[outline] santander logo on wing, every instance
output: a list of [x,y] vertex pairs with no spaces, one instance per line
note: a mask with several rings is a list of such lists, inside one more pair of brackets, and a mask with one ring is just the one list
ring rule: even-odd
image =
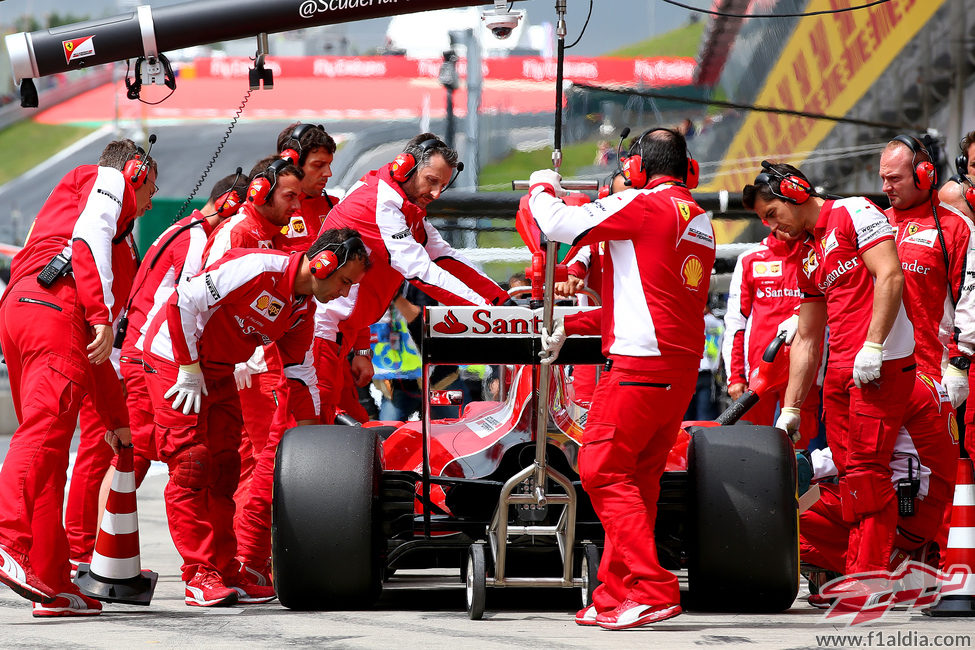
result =
[[453,313],[452,311],[448,310],[442,322],[433,325],[433,330],[441,334],[445,334],[450,335],[463,333],[467,331],[467,326],[459,321]]

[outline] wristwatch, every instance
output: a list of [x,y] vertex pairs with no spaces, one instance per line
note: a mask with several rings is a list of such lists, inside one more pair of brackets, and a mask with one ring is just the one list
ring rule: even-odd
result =
[[963,356],[953,357],[949,359],[949,364],[959,370],[968,371],[972,361],[968,358]]
[[366,348],[364,349],[359,349],[354,351],[355,356],[362,356],[371,358],[372,352],[370,348]]

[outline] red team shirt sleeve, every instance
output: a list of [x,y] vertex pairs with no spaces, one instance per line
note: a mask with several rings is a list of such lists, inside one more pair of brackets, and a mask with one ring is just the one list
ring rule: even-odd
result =
[[494,301],[502,302],[508,298],[504,291],[442,239],[435,229],[424,221],[423,225],[426,242],[422,243],[415,239],[402,211],[403,198],[385,183],[379,183],[376,207],[376,222],[392,268],[431,297],[446,305],[485,305]]

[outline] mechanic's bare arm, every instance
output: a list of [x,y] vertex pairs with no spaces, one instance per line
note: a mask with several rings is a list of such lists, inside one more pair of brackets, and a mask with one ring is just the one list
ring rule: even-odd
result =
[[819,366],[821,351],[821,345],[826,323],[826,302],[805,302],[800,305],[798,329],[790,351],[790,372],[789,381],[782,404],[786,407],[800,407],[813,383]]
[[901,307],[901,300],[904,281],[903,273],[894,240],[885,240],[860,253],[861,260],[874,278],[873,310],[870,325],[867,332],[866,341],[881,344],[885,341]]

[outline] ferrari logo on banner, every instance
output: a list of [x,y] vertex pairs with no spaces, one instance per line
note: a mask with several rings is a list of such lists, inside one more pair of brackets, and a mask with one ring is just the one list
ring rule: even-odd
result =
[[95,53],[93,42],[94,35],[63,41],[62,42],[63,48],[67,63],[86,57],[93,56]]

